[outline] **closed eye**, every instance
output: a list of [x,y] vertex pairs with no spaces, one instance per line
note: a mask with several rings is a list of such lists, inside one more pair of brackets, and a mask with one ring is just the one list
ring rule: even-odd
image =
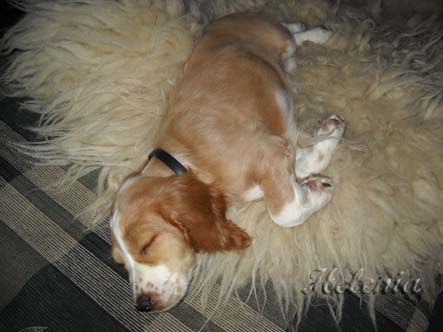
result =
[[158,234],[154,236],[142,247],[142,248],[140,252],[141,255],[146,255],[148,252],[149,248],[153,243],[155,241],[159,234]]

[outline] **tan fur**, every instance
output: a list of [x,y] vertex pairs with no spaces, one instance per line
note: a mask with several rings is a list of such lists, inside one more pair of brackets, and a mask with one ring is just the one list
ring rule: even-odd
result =
[[173,154],[185,156],[195,173],[208,183],[215,183],[227,198],[229,203],[242,202],[242,194],[255,185],[263,182],[274,165],[279,164],[278,151],[282,150],[282,157],[287,146],[280,137],[286,130],[285,119],[276,100],[276,92],[288,86],[286,75],[281,68],[284,54],[291,38],[288,32],[262,20],[251,14],[246,17],[234,15],[211,25],[204,37],[199,41],[185,67],[184,76],[172,94],[169,102],[170,106],[153,144]]

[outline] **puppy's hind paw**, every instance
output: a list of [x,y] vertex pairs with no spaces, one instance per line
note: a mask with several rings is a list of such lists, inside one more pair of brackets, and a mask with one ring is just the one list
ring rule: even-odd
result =
[[339,115],[332,115],[324,121],[318,133],[320,135],[329,136],[327,137],[336,138],[341,138],[343,135],[346,127],[346,123],[344,119],[344,118]]
[[310,205],[315,206],[316,210],[322,207],[331,200],[332,196],[334,192],[334,185],[332,179],[328,177],[319,175],[313,175],[303,180],[301,184],[302,188],[306,192],[307,200]]

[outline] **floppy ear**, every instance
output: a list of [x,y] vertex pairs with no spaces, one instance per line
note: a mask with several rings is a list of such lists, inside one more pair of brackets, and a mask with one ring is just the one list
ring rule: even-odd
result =
[[247,248],[251,243],[252,239],[245,231],[231,221],[226,218],[226,203],[223,194],[214,188],[205,184],[196,178],[191,172],[187,174],[175,177],[172,184],[174,192],[168,200],[163,206],[169,211],[163,211],[165,219],[173,225],[182,231],[188,243],[198,252],[211,252],[227,250],[237,250]]

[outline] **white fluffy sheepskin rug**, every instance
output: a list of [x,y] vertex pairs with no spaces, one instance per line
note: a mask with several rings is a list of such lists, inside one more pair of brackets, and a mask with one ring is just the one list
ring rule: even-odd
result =
[[[228,13],[246,10],[260,11],[275,18],[300,20],[310,25],[328,23],[336,32],[325,46],[309,44],[297,50],[298,66],[294,73],[297,81],[296,102],[300,129],[304,131],[299,144],[309,144],[309,136],[320,120],[333,113],[343,114],[348,124],[346,135],[326,172],[337,184],[332,202],[303,225],[292,229],[284,229],[275,225],[268,216],[264,202],[260,201],[234,208],[231,217],[254,237],[253,246],[242,253],[226,253],[200,257],[200,263],[189,299],[196,295],[213,310],[223,307],[239,288],[252,283],[251,294],[270,285],[284,312],[290,306],[300,313],[304,302],[311,298],[301,291],[309,284],[311,271],[323,268],[337,268],[336,279],[344,283],[354,271],[362,270],[364,280],[403,273],[403,278],[421,278],[425,298],[431,302],[437,290],[433,278],[442,272],[443,234],[443,22],[438,16],[415,15],[406,20],[384,19],[380,1],[367,2],[358,9],[346,3],[323,0],[268,1],[264,0],[234,1],[186,1],[86,0],[40,1],[22,0],[15,3],[28,13],[3,39],[3,50],[12,57],[5,77],[12,95],[29,98],[23,107],[42,114],[41,125],[36,129],[46,140],[22,148],[48,164],[70,165],[65,184],[99,167],[97,199],[81,220],[94,227],[107,216],[115,191],[125,175],[146,158],[153,135],[167,105],[167,95],[180,76],[183,64],[191,49],[194,37],[208,21]],[[339,317],[342,294],[329,295]],[[314,289],[313,295],[326,296],[321,289]]]

